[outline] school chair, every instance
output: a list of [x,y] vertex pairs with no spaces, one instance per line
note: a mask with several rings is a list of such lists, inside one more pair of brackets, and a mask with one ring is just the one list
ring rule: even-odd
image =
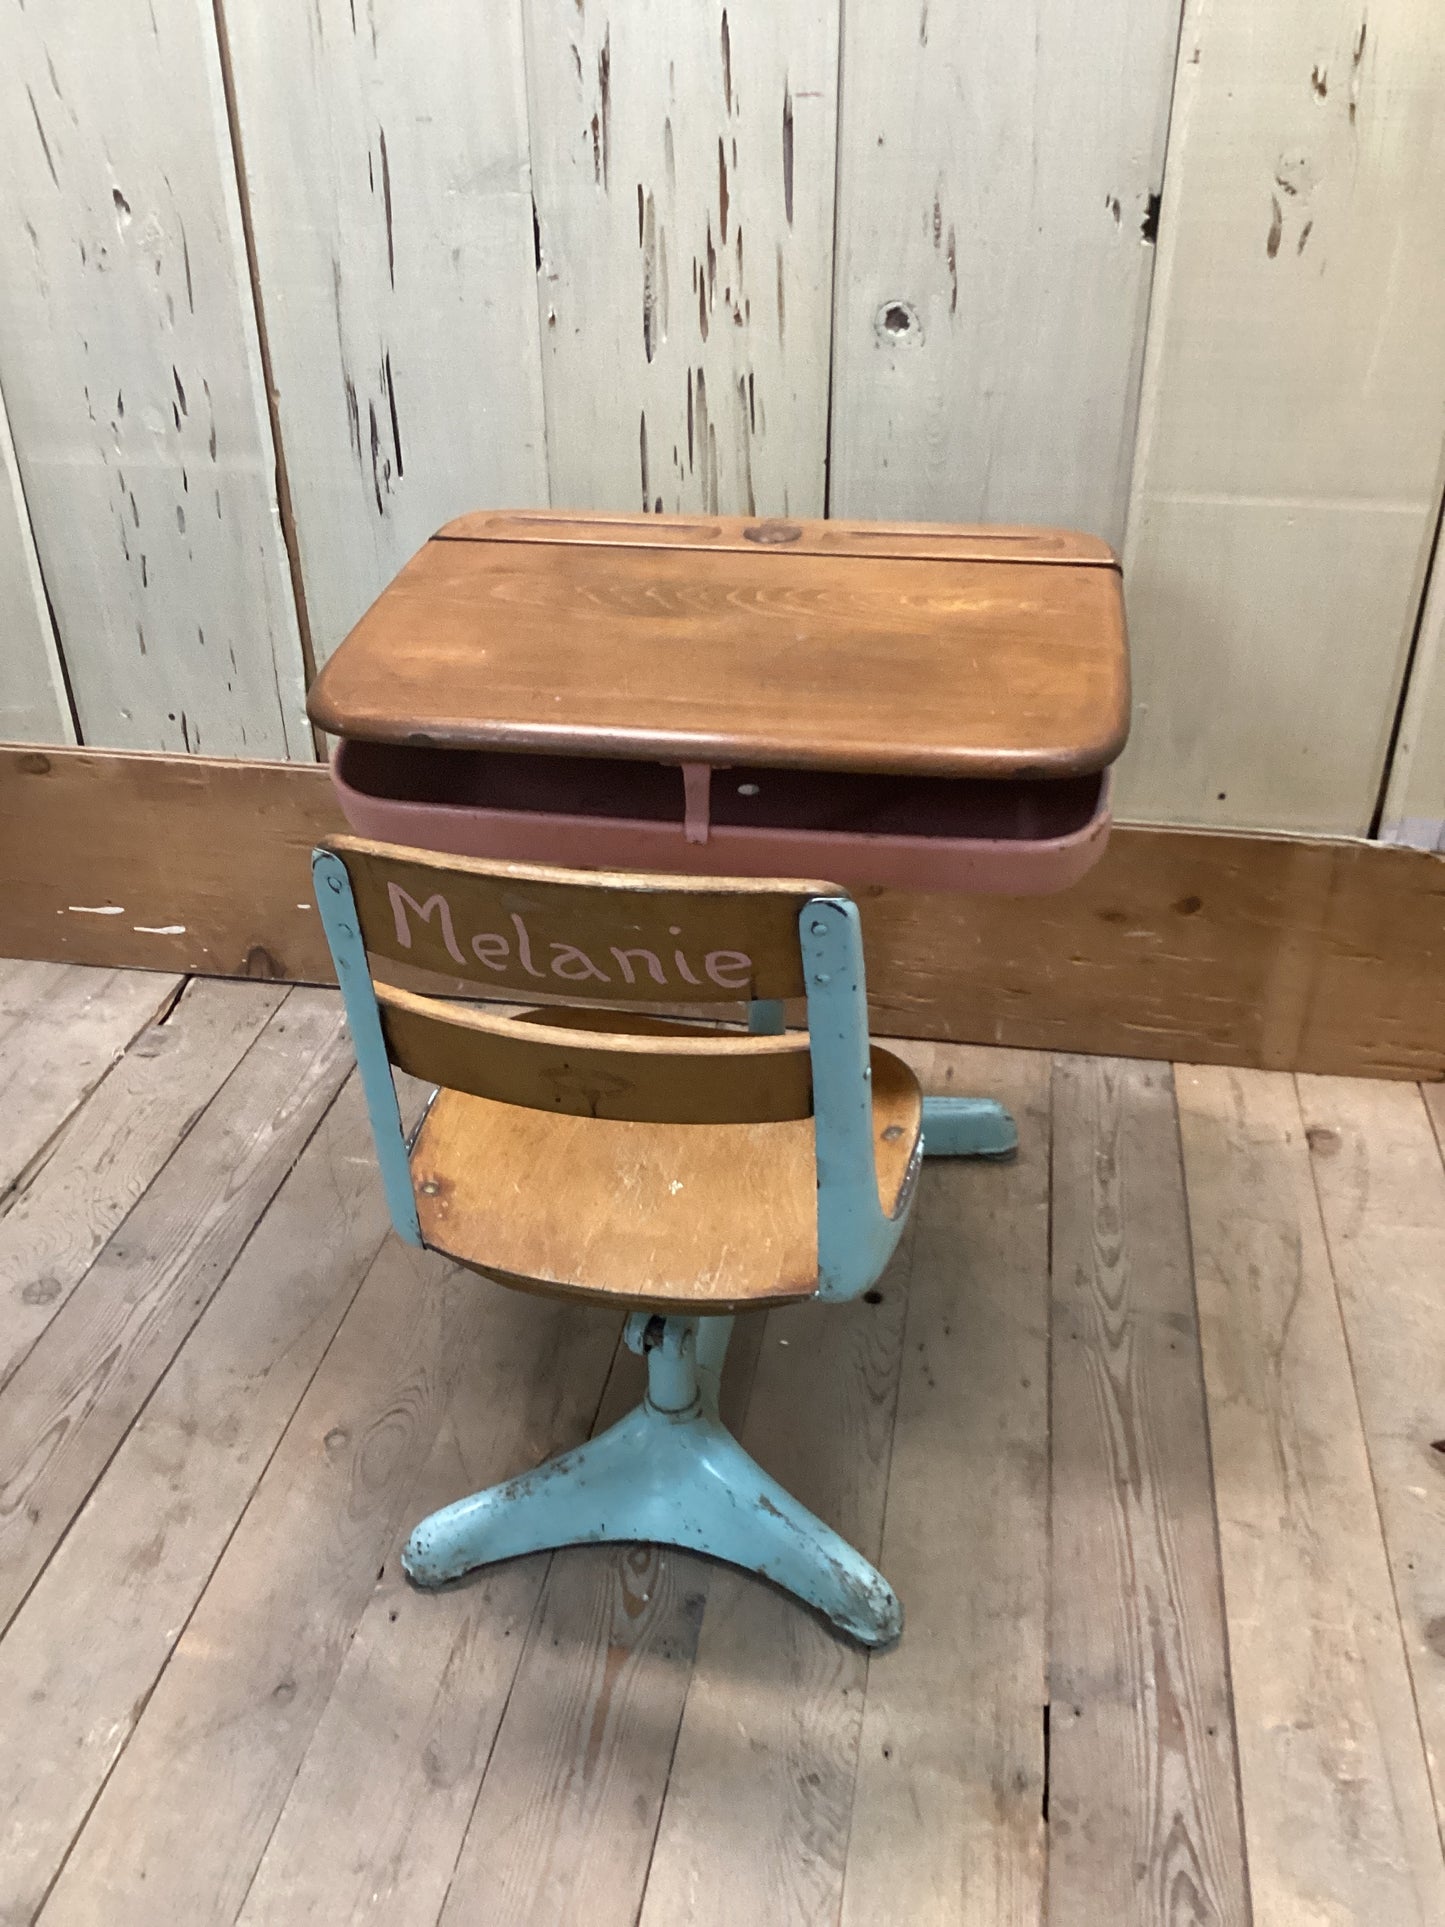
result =
[[[543,1549],[600,1541],[654,1541],[705,1553],[770,1578],[869,1647],[891,1643],[902,1629],[900,1601],[872,1565],[761,1470],[718,1420],[718,1387],[734,1315],[812,1298],[845,1303],[874,1285],[895,1249],[911,1207],[926,1133],[929,1152],[1003,1154],[1016,1142],[1008,1114],[988,1100],[924,1100],[911,1069],[869,1041],[858,911],[846,893],[826,883],[591,872],[454,857],[340,836],[314,851],[316,896],[346,1005],[391,1218],[399,1235],[504,1285],[626,1308],[625,1342],[647,1360],[644,1402],[607,1432],[531,1471],[441,1509],[414,1528],[402,1560],[415,1584],[436,1587],[484,1564]],[[560,993],[586,1002],[509,1014],[376,980],[369,959],[409,965],[515,996]],[[748,1004],[748,1032],[680,1023],[628,1007],[735,1001]],[[439,1087],[410,1142],[403,1133],[392,1066]],[[807,1032],[783,1030],[783,999],[806,997]]]

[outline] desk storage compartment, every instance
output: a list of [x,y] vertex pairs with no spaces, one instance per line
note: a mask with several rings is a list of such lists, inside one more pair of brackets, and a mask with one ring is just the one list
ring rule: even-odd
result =
[[338,745],[332,773],[347,821],[360,835],[454,854],[579,866],[750,876],[794,876],[920,890],[1026,895],[1065,889],[1092,866],[1104,849],[1110,824],[1106,773],[1039,781],[993,781],[738,767],[712,770],[709,796],[704,772],[693,773],[689,808],[681,768],[647,762],[412,747],[351,740]]

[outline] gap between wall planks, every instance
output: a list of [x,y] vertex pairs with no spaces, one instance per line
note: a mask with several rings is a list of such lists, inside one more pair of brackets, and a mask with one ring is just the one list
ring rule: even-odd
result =
[[[1367,1437],[1379,1424],[1378,1351],[1368,1351],[1352,1368],[1297,1096],[1288,1081],[1251,1072],[1180,1066],[1176,1075],[1209,1415],[1251,1887],[1259,1922],[1338,1921],[1431,1927],[1445,1918],[1445,1869],[1381,1524],[1384,1489],[1373,1485]],[[1387,1478],[1394,1461],[1388,1449],[1375,1470]],[[1401,1504],[1388,1501],[1396,1526],[1409,1516]],[[1438,1274],[1419,1281],[1437,1298]],[[1360,1394],[1372,1408],[1361,1426]]]
[[211,0],[121,0],[40,12],[9,8],[0,27],[0,197],[9,211],[0,284],[0,366],[28,509],[83,736],[122,745],[234,755],[312,755],[299,633],[278,514],[271,438]]
[[908,10],[884,0],[849,0],[844,10],[830,508],[832,514],[1065,524],[1122,544],[1154,249],[1149,215],[1162,179],[1180,0],[1067,0],[1042,14],[1004,0],[966,7],[919,0]]
[[1445,218],[1435,185],[1445,167],[1445,124],[1437,110],[1445,75],[1445,39],[1434,0],[1280,0],[1188,0],[1180,49],[1125,559],[1136,670],[1136,738],[1120,770],[1120,810],[1146,819],[1362,834],[1375,810],[1438,507],[1445,414]]
[[[1100,866],[1069,893],[1019,900],[860,892],[875,1031],[885,1034],[1424,1080],[1445,1078],[1445,861],[1435,855],[1371,844],[1120,826]],[[0,906],[0,954],[232,975],[330,981],[330,964],[310,894],[309,852],[316,840],[344,828],[323,768],[13,747],[0,750],[0,816],[9,826],[7,892]]]
[[625,0],[595,0],[586,8],[524,6],[551,500],[557,507],[821,515],[825,501],[838,60],[838,0],[696,0],[661,14]]
[[0,394],[0,632],[5,638],[5,673],[0,682],[0,739],[73,744],[76,739],[74,721],[27,510],[4,402]]
[[1445,546],[1437,539],[1434,562],[1421,615],[1416,648],[1387,787],[1380,832],[1385,841],[1445,853]]
[[546,504],[547,476],[520,9],[515,0],[483,7],[415,5],[363,13],[345,0],[322,0],[314,8],[227,6],[224,17],[252,235],[311,633],[318,667],[434,529],[467,509]]

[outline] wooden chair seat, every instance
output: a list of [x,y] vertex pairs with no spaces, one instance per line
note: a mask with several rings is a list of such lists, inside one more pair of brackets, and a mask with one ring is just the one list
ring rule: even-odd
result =
[[[425,1244],[507,1285],[661,1311],[723,1311],[809,1298],[817,1290],[817,1180],[813,1120],[724,1125],[623,1122],[532,1110],[444,1089],[437,1096],[416,1141],[410,1163]],[[874,1148],[881,1210],[895,1217],[917,1167],[922,1115],[921,1091],[912,1070],[890,1052],[871,1050]]]

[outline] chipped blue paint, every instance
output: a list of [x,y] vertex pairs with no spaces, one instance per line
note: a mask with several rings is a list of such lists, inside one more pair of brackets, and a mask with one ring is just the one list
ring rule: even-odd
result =
[[1001,1157],[1017,1151],[1018,1137],[1015,1122],[1004,1106],[992,1099],[926,1095],[923,1101],[923,1152],[926,1157],[980,1156]]
[[349,877],[339,856],[319,848],[313,852],[312,869],[316,900],[340,985],[364,1091],[387,1204],[398,1235],[417,1247],[423,1244],[411,1178],[408,1152],[394,1083]]
[[877,1280],[896,1246],[910,1210],[915,1187],[918,1153],[905,1181],[897,1216],[887,1218],[879,1201],[874,1146],[870,1055],[861,935],[856,904],[844,898],[816,898],[806,904],[799,918],[811,1047],[818,1196],[818,1298],[829,1300],[854,1299]]
[[645,1542],[680,1546],[758,1573],[815,1607],[848,1634],[871,1648],[891,1644],[902,1631],[902,1607],[891,1587],[867,1560],[763,1471],[721,1424],[703,1392],[696,1319],[644,1320],[650,1386],[645,1400],[610,1430],[534,1470],[467,1498],[430,1516],[415,1529],[403,1553],[404,1569],[419,1586],[437,1587],[482,1564],[560,1546],[604,1542]]
[[[600,1437],[529,1472],[437,1511],[415,1527],[403,1554],[404,1569],[419,1586],[439,1586],[480,1565],[538,1550],[599,1541],[656,1542],[697,1550],[772,1579],[869,1647],[886,1646],[900,1635],[903,1611],[890,1586],[868,1561],[768,1476],[729,1434],[717,1415],[720,1377],[733,1325],[732,1316],[670,1317],[638,1311],[626,1320],[625,1341],[647,1359],[648,1389],[642,1404]],[[855,1299],[881,1275],[907,1222],[921,1155],[1003,1154],[1017,1142],[1011,1119],[999,1105],[980,1099],[925,1099],[924,1130],[893,1219],[882,1210],[877,1188],[867,1011],[859,917],[851,899],[811,899],[799,920],[813,1071],[820,1299]],[[317,900],[344,997],[389,1207],[400,1236],[422,1243],[396,1092],[349,878],[340,857],[321,849],[312,857]],[[779,1034],[786,1020],[781,1001],[751,1002],[747,1019],[752,1034]]]

